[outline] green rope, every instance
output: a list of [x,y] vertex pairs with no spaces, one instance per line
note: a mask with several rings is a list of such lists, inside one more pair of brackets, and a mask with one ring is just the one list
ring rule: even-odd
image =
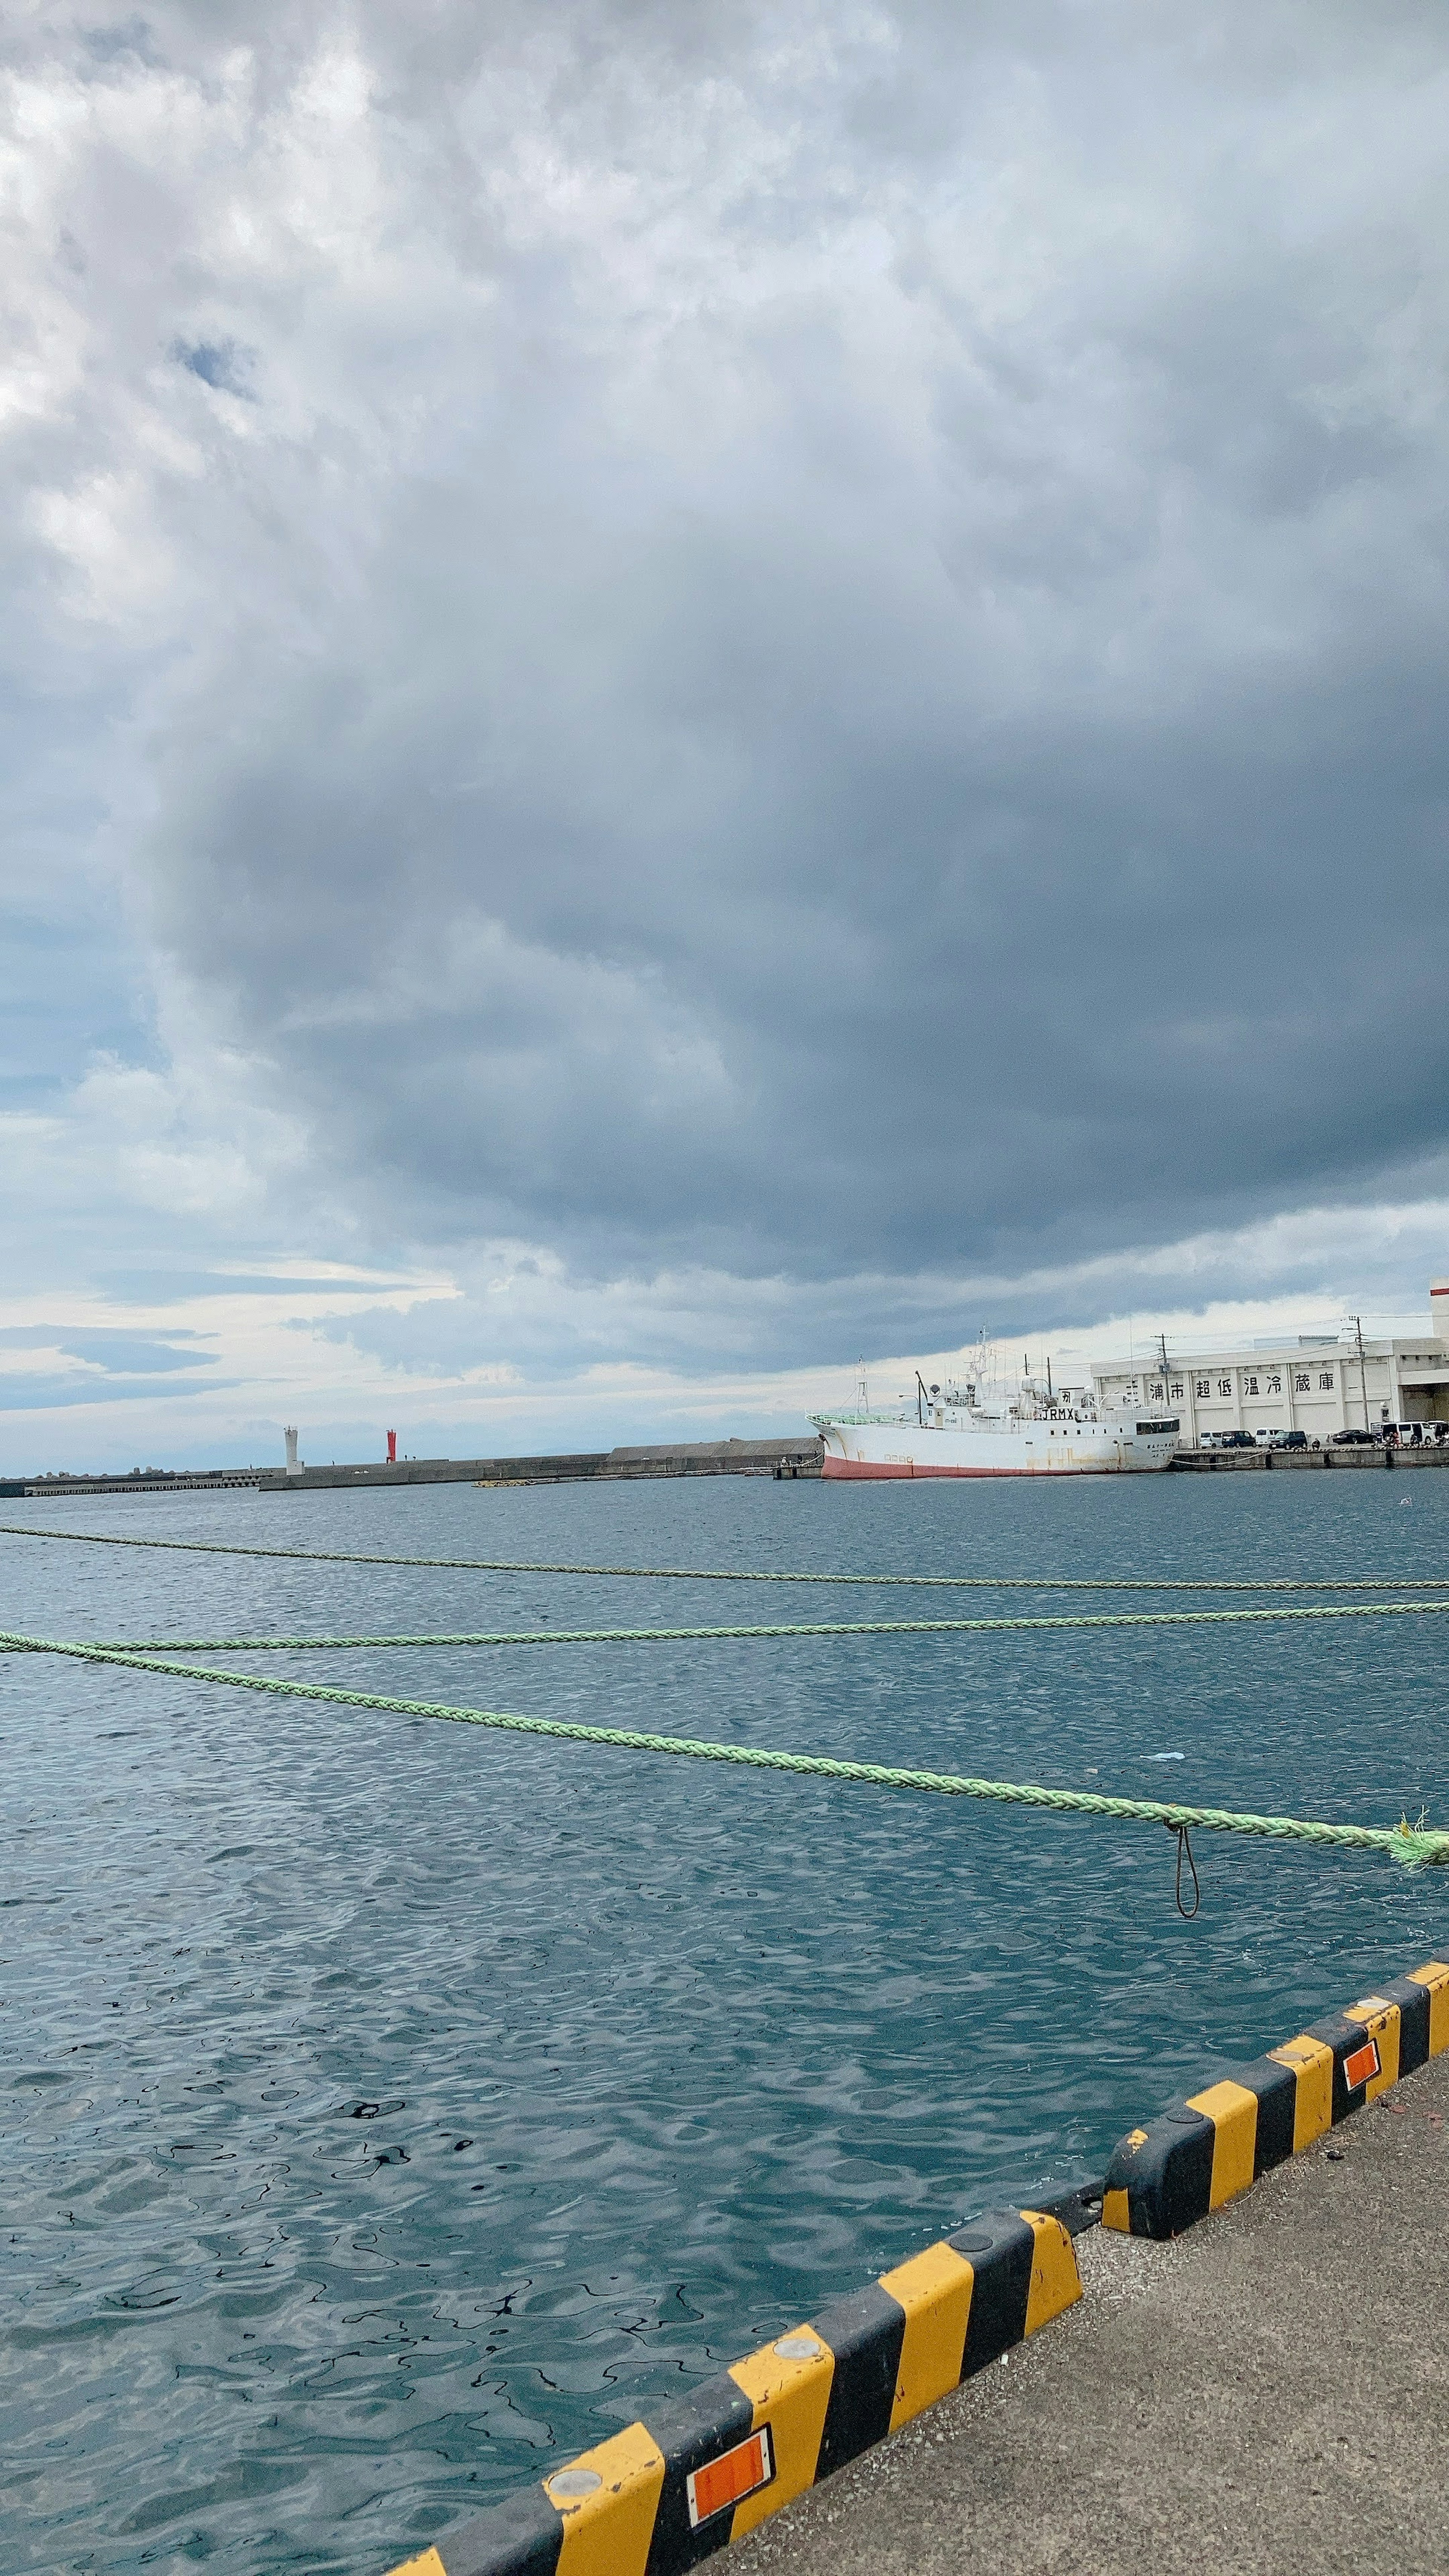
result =
[[284,1652],[322,1649],[499,1647],[596,1643],[637,1643],[1069,1630],[1377,1618],[1392,1615],[1433,1615],[1449,1612],[1449,1601],[1417,1601],[1198,1611],[1129,1612],[985,1618],[649,1628],[611,1628],[371,1635],[234,1636],[221,1638],[94,1641],[108,1649],[145,1653]]
[[1336,1824],[996,1781],[567,1722],[540,1719],[216,1669],[114,1647],[27,1637],[0,1631],[0,1646],[322,1703],[433,1718],[548,1739],[698,1759],[763,1770],[1019,1805],[1055,1812],[1101,1816],[1352,1850],[1381,1851],[1407,1868],[1449,1864],[1449,1832]]
[[1020,1577],[645,1567],[378,1555],[336,1551],[312,1551],[59,1530],[25,1524],[0,1524],[0,1534],[107,1546],[218,1554],[278,1561],[497,1572],[529,1575],[552,1574],[633,1579],[1029,1590],[1263,1593],[1376,1590],[1391,1579],[1403,1590],[1438,1590],[1449,1587],[1449,1573],[1441,1577],[1398,1577],[1246,1580],[1224,1579]]

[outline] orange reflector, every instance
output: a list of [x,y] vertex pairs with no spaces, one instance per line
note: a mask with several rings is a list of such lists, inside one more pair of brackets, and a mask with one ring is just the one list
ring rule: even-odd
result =
[[1380,2060],[1376,2042],[1371,2039],[1344,2060],[1344,2073],[1346,2085],[1349,2090],[1357,2089],[1380,2073]]
[[687,2502],[691,2529],[697,2529],[703,2522],[769,2483],[775,2474],[771,2436],[768,2426],[761,2427],[743,2443],[687,2477],[686,2485]]

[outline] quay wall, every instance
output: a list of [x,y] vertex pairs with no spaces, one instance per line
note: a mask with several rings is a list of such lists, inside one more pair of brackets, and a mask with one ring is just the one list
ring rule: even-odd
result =
[[1449,1446],[1398,1448],[1377,1445],[1334,1447],[1326,1445],[1320,1450],[1243,1449],[1223,1450],[1180,1449],[1169,1463],[1169,1472],[1232,1473],[1269,1470],[1326,1471],[1356,1470],[1377,1472],[1449,1466]]

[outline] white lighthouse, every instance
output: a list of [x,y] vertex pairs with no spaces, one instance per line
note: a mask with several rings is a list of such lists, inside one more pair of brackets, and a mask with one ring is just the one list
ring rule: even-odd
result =
[[296,1476],[304,1473],[303,1464],[298,1459],[298,1429],[294,1426],[284,1427],[285,1459],[285,1472],[290,1476]]

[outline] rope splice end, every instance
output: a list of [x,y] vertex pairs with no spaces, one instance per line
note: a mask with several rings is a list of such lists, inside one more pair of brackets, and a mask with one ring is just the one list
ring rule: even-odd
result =
[[1402,1866],[1413,1868],[1449,1865],[1449,1832],[1430,1830],[1413,1826],[1404,1818],[1388,1838],[1388,1847],[1391,1857]]

